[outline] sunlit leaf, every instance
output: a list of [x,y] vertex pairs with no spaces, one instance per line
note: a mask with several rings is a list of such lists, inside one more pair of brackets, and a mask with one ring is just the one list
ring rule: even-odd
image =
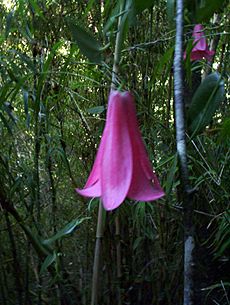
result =
[[5,34],[5,38],[7,38],[10,32],[11,28],[11,26],[14,14],[14,11],[13,10],[7,15],[6,20]]
[[89,113],[94,114],[99,114],[103,112],[104,110],[105,112],[105,107],[103,106],[98,106],[96,107],[90,108],[86,111]]
[[29,1],[34,12],[39,16],[43,18],[44,18],[43,12],[42,11],[39,6],[37,2],[39,1],[30,0]]

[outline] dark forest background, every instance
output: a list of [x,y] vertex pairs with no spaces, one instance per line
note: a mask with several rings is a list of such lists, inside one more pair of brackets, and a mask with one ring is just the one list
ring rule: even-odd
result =
[[[92,166],[103,129],[111,80],[115,42],[120,2],[125,3],[119,79],[123,88],[132,91],[135,96],[139,125],[150,158],[166,194],[164,198],[154,202],[135,202],[127,200],[117,210],[107,214],[101,256],[99,304],[164,305],[182,304],[183,296],[183,212],[176,147],[173,102],[173,59],[175,43],[175,1],[155,1],[63,0],[0,0],[0,270],[0,305],[89,305],[90,301],[98,199],[85,199],[75,192],[75,187],[83,187]],[[212,109],[202,128],[193,134],[187,134],[188,147],[189,179],[194,191],[194,214],[193,219],[195,231],[194,305],[229,305],[229,258],[228,254],[230,239],[229,208],[230,186],[230,113],[229,92],[230,8],[227,1],[185,1],[184,18],[184,49],[191,44],[191,37],[194,24],[203,23],[209,47],[216,52],[213,61],[183,62],[186,112],[200,83],[212,72],[224,84],[225,92],[219,104],[205,87],[198,108],[201,113],[208,99]],[[121,243],[121,277],[117,277],[116,248],[118,238]],[[116,236],[115,218],[119,214],[121,230],[120,236]]]

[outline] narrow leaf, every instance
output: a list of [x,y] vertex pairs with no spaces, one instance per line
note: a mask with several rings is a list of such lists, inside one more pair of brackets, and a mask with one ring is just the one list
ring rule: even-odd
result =
[[90,108],[86,111],[89,113],[94,114],[98,114],[102,113],[105,109],[105,107],[103,106],[99,106],[91,108]]
[[13,135],[11,127],[6,119],[2,113],[0,111],[0,121],[1,119],[3,123],[7,129],[11,136],[12,135]]
[[89,217],[84,217],[86,218],[76,219],[75,219],[69,223],[62,229],[59,231],[52,237],[43,241],[43,244],[50,244],[57,240],[58,240],[72,233],[81,223],[87,219],[89,219]]
[[5,34],[5,38],[7,38],[10,32],[11,28],[11,26],[14,14],[14,13],[13,9],[7,16],[6,19],[6,23]]
[[37,1],[31,0],[29,0],[29,1],[34,12],[39,16],[44,19],[45,19],[41,9],[40,8],[37,3]]
[[57,257],[56,252],[53,253],[48,255],[44,261],[41,267],[40,271],[40,275],[45,272],[48,267],[55,261]]
[[102,49],[101,45],[92,33],[91,33],[71,20],[68,20],[67,23],[71,32],[73,39],[73,40],[78,46],[83,54],[84,55],[92,62],[96,63],[100,63],[102,60],[101,48]]
[[28,129],[30,125],[30,116],[28,108],[28,98],[29,96],[28,91],[27,91],[23,89],[23,93],[24,109],[26,117],[26,125]]
[[172,24],[174,24],[175,14],[175,0],[167,0],[167,13],[169,21]]

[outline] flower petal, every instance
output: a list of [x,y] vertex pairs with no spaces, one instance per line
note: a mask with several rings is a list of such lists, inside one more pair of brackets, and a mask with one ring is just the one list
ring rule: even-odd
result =
[[133,177],[129,191],[127,196],[132,199],[136,200],[145,201],[149,201],[158,199],[164,196],[164,192],[160,186],[160,185],[157,178],[153,173],[154,179],[152,180],[148,179],[145,174],[139,162],[135,162],[135,157],[134,160],[134,172]]
[[87,187],[82,188],[84,189],[78,189],[77,187],[76,191],[81,195],[87,197],[100,197],[101,195],[101,181],[99,180],[97,180],[94,184]]
[[131,182],[133,170],[133,164],[132,149],[127,119],[126,101],[123,94],[113,90],[110,94],[109,103],[109,116],[107,119],[107,123],[106,127],[108,133],[104,150],[101,168],[101,178],[102,200],[105,210],[112,210],[118,207],[124,200],[127,195]]
[[103,159],[103,155],[106,139],[106,135],[107,133],[105,128],[104,130],[99,147],[97,153],[92,170],[91,171],[86,183],[83,189],[78,189],[77,187],[76,191],[83,196],[90,197],[97,197],[101,196],[101,183],[99,183],[101,170],[100,171],[101,167],[100,168],[102,157]]
[[144,145],[138,125],[135,106],[134,99],[131,93],[127,92],[125,96],[128,106],[127,108],[128,112],[128,122],[129,126],[130,134],[132,141],[133,150],[136,156],[137,156],[138,162],[140,162],[143,169],[147,178],[149,179],[153,179],[154,177],[152,167],[148,157],[146,149]]
[[[151,200],[155,200],[165,195],[156,177],[153,172],[151,164],[148,157],[146,149],[142,140],[140,131],[138,125],[136,114],[134,101],[133,97],[130,93],[126,93],[126,99],[128,106],[128,121],[130,133],[132,143],[133,157],[133,172],[131,184],[128,194],[129,198],[137,200],[143,200],[147,201]],[[154,184],[152,182],[154,179]]]
[[[92,197],[100,197],[101,195],[101,165],[104,153],[104,148],[106,144],[108,132],[107,131],[107,123],[106,123],[102,136],[96,156],[92,169],[85,185],[83,189],[76,189],[77,192],[83,196]],[[109,119],[110,115],[108,109],[107,115],[107,119]]]

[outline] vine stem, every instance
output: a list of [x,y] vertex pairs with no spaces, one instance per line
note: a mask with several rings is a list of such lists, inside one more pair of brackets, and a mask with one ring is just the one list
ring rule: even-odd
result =
[[193,305],[193,257],[194,243],[193,224],[192,220],[193,216],[193,204],[192,191],[189,183],[189,179],[186,144],[185,121],[185,110],[183,96],[183,80],[182,71],[183,49],[183,0],[177,0],[176,17],[176,39],[175,43],[174,66],[174,89],[175,111],[175,120],[177,152],[178,154],[180,169],[180,175],[182,190],[182,198],[184,210],[184,298],[183,305]]

